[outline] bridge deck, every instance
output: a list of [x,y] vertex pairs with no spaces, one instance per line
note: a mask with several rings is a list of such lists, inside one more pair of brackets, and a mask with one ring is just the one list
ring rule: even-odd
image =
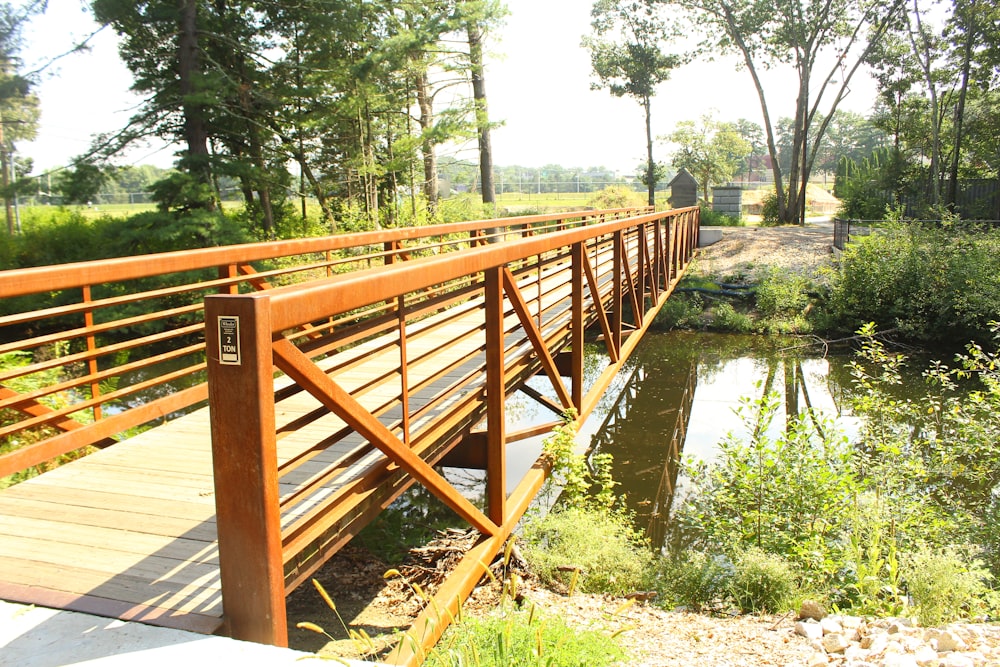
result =
[[[223,623],[209,415],[206,407],[0,492],[0,598],[209,633]],[[387,458],[352,432],[340,437],[346,425],[285,377],[276,379],[276,415],[283,529],[306,514],[317,502],[350,486],[384,464]],[[408,375],[410,415],[432,407],[409,426],[416,435],[441,412],[457,413],[453,403],[468,403],[456,409],[467,431],[484,417],[483,401],[467,401],[468,396],[482,391],[485,361],[482,345],[483,317],[476,298],[413,324],[407,336]],[[386,425],[397,430],[401,415],[398,336],[388,333],[325,359],[319,364]],[[530,292],[544,295],[531,307],[534,316],[544,312],[542,330],[566,343],[558,304],[569,299],[568,264],[564,261],[529,274],[519,282],[531,282]],[[515,313],[508,309],[505,319],[507,358],[522,367],[521,380],[538,370]],[[351,507],[372,503],[370,482],[363,483],[362,492],[344,493],[342,514],[352,516]],[[395,496],[407,487],[383,470],[375,484],[392,485]],[[302,579],[293,555],[285,557],[287,580]],[[597,265],[610,260],[610,246],[594,254]]]

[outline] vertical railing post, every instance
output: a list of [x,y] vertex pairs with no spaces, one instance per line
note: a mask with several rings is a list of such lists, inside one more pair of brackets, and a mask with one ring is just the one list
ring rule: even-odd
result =
[[624,281],[627,277],[623,276],[623,259],[622,255],[624,248],[622,230],[614,231],[613,246],[614,250],[613,257],[613,319],[611,323],[613,348],[620,353],[622,345],[622,337],[623,303],[622,294],[624,287]]
[[206,350],[221,582],[225,631],[234,638],[286,647],[288,642],[279,504],[274,403],[272,340],[269,294],[256,293],[244,295],[213,295],[205,298]]
[[580,242],[573,245],[571,250],[572,264],[571,290],[572,294],[571,333],[571,359],[572,363],[571,386],[571,398],[578,415],[582,413],[583,407],[584,327],[584,293],[583,289],[584,269],[583,262],[588,261],[585,252],[584,242]]
[[502,284],[503,267],[493,267],[484,271],[485,285],[485,310],[487,431],[487,473],[486,488],[489,519],[498,525],[503,525],[506,517],[506,451],[505,416],[504,301]]
[[[221,279],[228,279],[238,277],[238,268],[236,264],[229,264],[218,267],[218,277]],[[221,286],[219,289],[219,294],[238,294],[239,291],[237,282]]]
[[[86,338],[87,352],[93,354],[96,350],[96,339],[92,332],[94,324],[93,310],[89,307],[84,313],[84,322],[88,332]],[[99,369],[96,356],[90,356],[88,360],[88,371],[91,376],[95,376]],[[91,288],[89,284],[82,286],[82,299],[84,303],[91,303],[92,299]],[[101,392],[99,381],[92,381],[90,384],[92,399],[97,399]],[[102,417],[102,408],[100,403],[93,405],[93,416],[95,421],[99,421]]]

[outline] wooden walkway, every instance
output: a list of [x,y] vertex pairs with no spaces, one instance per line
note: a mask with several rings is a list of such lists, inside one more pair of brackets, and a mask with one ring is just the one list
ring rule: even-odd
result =
[[[217,632],[223,623],[223,613],[209,409],[203,408],[0,492],[0,598],[207,633]],[[434,466],[486,416],[482,291],[476,295],[408,323],[405,339],[406,372],[400,373],[400,335],[392,331],[362,340],[321,359],[316,364],[402,440],[405,431],[413,449]],[[318,401],[282,375],[274,381],[281,523],[286,587],[291,590],[301,582],[414,481]],[[514,273],[520,292],[537,296],[526,305],[553,356],[570,343],[571,265],[567,257]],[[509,297],[504,303],[505,392],[509,395],[543,367]],[[626,290],[610,276],[614,253],[610,240],[592,246],[591,254],[601,306],[589,295],[585,324],[590,325]],[[638,241],[629,243],[624,257],[633,267],[643,265]],[[317,522],[314,514],[327,510],[335,502],[338,521]],[[558,399],[538,397],[556,408]]]

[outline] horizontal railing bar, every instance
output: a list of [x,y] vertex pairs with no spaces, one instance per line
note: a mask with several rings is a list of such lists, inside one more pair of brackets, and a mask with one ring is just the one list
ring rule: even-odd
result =
[[[12,297],[89,285],[128,280],[226,265],[361,246],[382,244],[391,241],[440,236],[492,228],[562,219],[568,220],[585,219],[592,212],[572,212],[476,221],[343,234],[312,239],[299,239],[266,243],[251,243],[101,260],[13,270],[0,272],[0,298]],[[635,207],[602,211],[607,214],[623,214],[636,212]]]
[[391,299],[405,293],[518,260],[529,255],[534,255],[616,231],[623,230],[640,223],[679,216],[692,209],[680,209],[668,212],[652,214],[607,222],[592,226],[555,232],[542,236],[477,247],[464,252],[414,260],[376,269],[369,269],[303,284],[277,288],[271,291],[271,313],[273,330],[277,332],[383,300]]

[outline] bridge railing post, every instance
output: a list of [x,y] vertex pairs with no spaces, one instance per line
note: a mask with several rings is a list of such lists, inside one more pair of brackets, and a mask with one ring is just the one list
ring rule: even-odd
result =
[[505,377],[505,338],[504,313],[503,267],[493,267],[484,272],[485,284],[484,293],[485,329],[487,425],[487,471],[486,488],[489,519],[498,525],[503,525],[506,518],[507,485],[506,462],[505,402],[506,398]]
[[206,350],[221,583],[225,632],[234,638],[286,647],[288,643],[278,487],[271,335],[270,296],[262,293],[242,295],[216,295],[205,297]]

